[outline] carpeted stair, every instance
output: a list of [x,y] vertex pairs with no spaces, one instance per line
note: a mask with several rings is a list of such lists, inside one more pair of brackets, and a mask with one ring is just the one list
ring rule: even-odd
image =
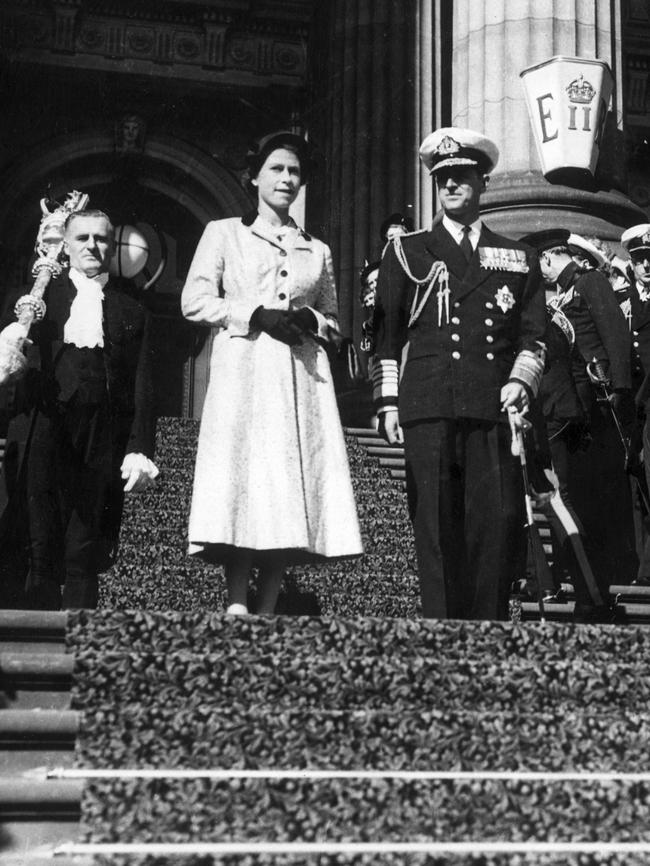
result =
[[[198,424],[187,419],[167,418],[159,422],[156,457],[161,473],[157,487],[144,495],[127,499],[119,559],[114,568],[103,577],[100,606],[113,609],[220,610],[224,609],[224,585],[222,571],[186,555],[187,541],[186,535],[193,476]],[[336,616],[415,616],[420,608],[412,535],[407,513],[405,492],[350,433],[347,444],[366,555],[359,559],[316,566],[300,566],[290,570],[280,608],[282,612]]]
[[[650,631],[636,627],[440,622],[383,618],[229,618],[222,614],[97,612],[73,614],[67,641],[76,658],[73,706],[83,714],[77,760],[86,768],[228,769],[467,770],[643,772],[650,770]],[[648,863],[641,857],[478,857],[481,841],[650,841],[650,782],[627,781],[335,779],[141,780],[117,779],[87,782],[83,800],[83,829],[89,842],[360,841],[477,841],[477,857],[432,859],[387,855],[353,859],[343,857],[229,857],[214,863],[338,863],[627,864]],[[164,858],[155,862],[205,863],[213,860]]]
[[[222,574],[185,555],[185,537],[197,428],[195,423],[168,418],[160,424],[157,459],[162,471],[159,489],[128,500],[119,560],[102,582],[102,610],[68,614],[66,655],[74,660],[71,709],[79,726],[75,765],[82,770],[108,769],[114,776],[83,783],[81,839],[93,843],[285,842],[475,842],[473,855],[211,855],[103,856],[97,863],[257,866],[261,864],[479,864],[485,866],[539,864],[635,866],[650,862],[650,854],[496,855],[481,853],[485,841],[650,841],[650,779],[442,779],[375,778],[215,779],[199,775],[213,770],[497,771],[650,773],[650,630],[635,626],[576,626],[564,624],[439,622],[419,620],[412,540],[399,468],[380,466],[378,456],[351,431],[348,446],[366,553],[359,561],[292,570],[282,602],[285,617],[225,617]],[[120,778],[120,769],[161,770],[162,778]],[[197,771],[198,778],[171,778],[174,770]],[[40,862],[33,850],[25,855],[24,865]]]
[[[346,431],[347,448],[366,555],[357,560],[290,569],[279,611],[292,614],[346,616],[383,616],[410,617],[419,614],[419,597],[412,531],[407,512],[403,449],[388,447],[373,429],[351,428]],[[140,496],[127,499],[119,560],[102,581],[101,607],[116,609],[222,610],[224,606],[224,585],[222,572],[186,555],[186,534],[199,423],[188,419],[166,418],[159,420],[156,458],[162,472],[156,489]],[[616,605],[617,622],[650,623],[650,587],[614,584],[610,588],[610,601]],[[570,621],[573,609],[572,587],[567,583],[567,603],[546,606],[547,620]],[[515,609],[523,620],[538,620],[539,612],[536,602],[525,599],[515,599]],[[549,535],[541,515],[537,515],[544,538]]]

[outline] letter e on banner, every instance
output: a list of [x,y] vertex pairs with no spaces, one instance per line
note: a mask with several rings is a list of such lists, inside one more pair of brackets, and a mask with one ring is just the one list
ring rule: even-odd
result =
[[550,92],[537,98],[537,101],[539,112],[543,144],[558,137],[558,131],[557,126],[552,134],[547,124],[547,121],[551,121],[552,117],[550,107],[545,111],[545,101],[553,102],[553,96]]

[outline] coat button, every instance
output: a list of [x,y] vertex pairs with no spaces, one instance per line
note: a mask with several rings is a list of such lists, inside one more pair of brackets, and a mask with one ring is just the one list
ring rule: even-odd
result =
[[283,257],[285,257],[287,254],[286,250],[282,249],[279,250],[279,255]]
[[489,327],[491,327],[493,324],[493,320],[490,318],[486,318],[485,320],[485,324]]
[[454,301],[453,307],[456,309],[460,307],[460,302],[456,301],[455,303]]
[[634,330],[633,333],[633,334],[635,337],[638,336],[639,331]]
[[280,300],[285,300],[286,298],[286,294],[284,293],[278,293],[280,294],[278,296]]
[[488,301],[487,303],[486,301],[485,307],[488,309],[492,309],[494,308],[494,304],[493,303]]
[[489,343],[491,343],[494,341],[494,337],[491,335],[487,335],[486,337],[486,341]]
[[460,353],[461,352],[455,351],[453,352],[452,353],[452,358],[456,360],[460,359],[461,356]]
[[451,337],[452,341],[456,342],[460,341],[460,337],[458,334],[454,333],[450,335],[452,336]]
[[284,270],[280,271],[280,276],[285,277],[289,274],[288,273],[287,271],[283,269]]
[[486,358],[491,361],[492,360],[494,360],[494,354],[490,352],[489,351],[486,355]]
[[452,324],[456,325],[460,324],[460,319],[457,317],[452,317],[451,321],[452,323]]
[[634,341],[633,344],[634,347],[637,348],[639,347],[639,343],[638,341]]

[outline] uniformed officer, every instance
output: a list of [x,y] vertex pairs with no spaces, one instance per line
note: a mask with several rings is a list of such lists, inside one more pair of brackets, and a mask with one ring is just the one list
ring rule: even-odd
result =
[[[640,224],[626,230],[621,237],[621,243],[630,256],[630,263],[627,269],[630,328],[632,333],[632,365],[636,388],[636,402],[644,417],[642,441],[646,487],[650,484],[650,459],[644,456],[650,455],[650,224]],[[650,576],[650,552],[645,551],[641,568],[636,583],[647,583]]]
[[[625,470],[625,452],[611,412],[612,408],[623,427],[631,429],[634,419],[631,390],[630,337],[626,322],[607,278],[597,270],[584,270],[573,260],[569,246],[570,231],[562,228],[554,228],[528,235],[526,239],[538,249],[542,274],[547,285],[556,287],[555,297],[550,299],[550,306],[564,315],[573,327],[578,360],[573,372],[579,395],[590,424],[592,443],[586,452],[579,451],[572,455],[569,464],[569,484],[573,504],[585,529],[588,553],[604,599],[608,597],[609,582],[628,582],[634,579],[638,565],[633,528],[631,492]],[[601,371],[608,380],[609,401],[604,400],[604,390],[592,381],[587,368],[595,373]],[[601,614],[584,606],[584,620]]]
[[499,155],[495,143],[472,130],[450,127],[434,131],[420,146],[420,159],[434,176],[444,217],[435,227],[395,239],[387,249],[380,269],[375,318],[376,362],[373,373],[375,399],[382,433],[389,443],[404,442],[410,515],[413,523],[424,617],[488,619],[506,619],[509,590],[524,547],[523,489],[518,465],[511,453],[507,407],[525,410],[538,387],[544,364],[544,300],[536,253],[524,245],[491,232],[480,220],[479,199]]

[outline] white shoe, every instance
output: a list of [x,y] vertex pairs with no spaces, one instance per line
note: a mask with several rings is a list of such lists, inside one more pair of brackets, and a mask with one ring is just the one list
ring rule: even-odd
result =
[[249,613],[248,609],[245,605],[238,603],[230,604],[226,610],[226,614],[231,615],[246,615]]

